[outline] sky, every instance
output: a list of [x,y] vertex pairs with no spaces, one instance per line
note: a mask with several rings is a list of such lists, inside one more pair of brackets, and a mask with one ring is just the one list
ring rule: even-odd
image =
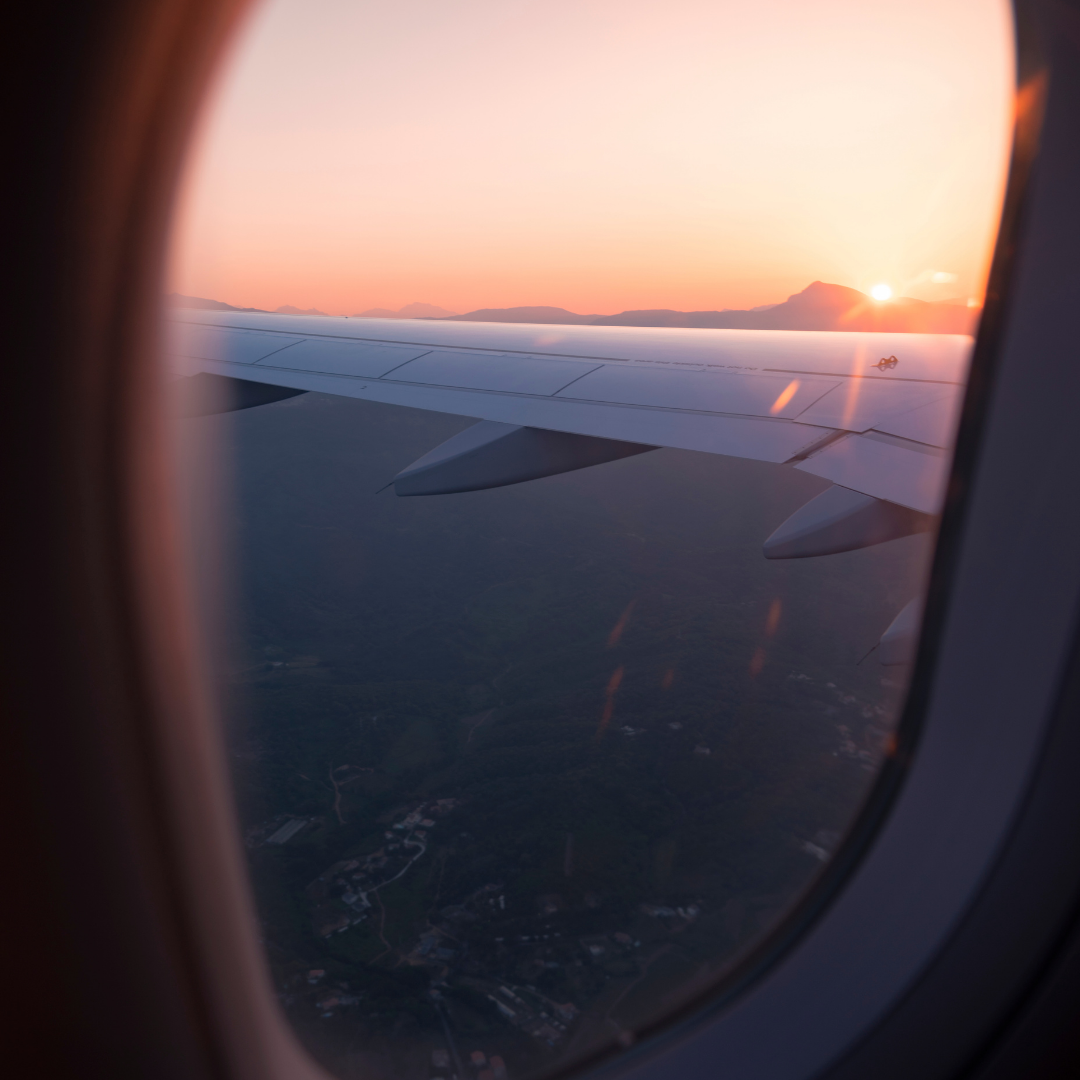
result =
[[981,300],[1007,169],[1014,75],[1011,15],[1006,0],[663,0],[393,0],[271,0],[254,6],[219,74],[196,133],[177,201],[169,290],[269,310],[285,304],[342,315],[424,301],[461,313],[483,307],[552,305],[591,315],[643,308],[706,310],[775,304],[815,280],[933,300]]

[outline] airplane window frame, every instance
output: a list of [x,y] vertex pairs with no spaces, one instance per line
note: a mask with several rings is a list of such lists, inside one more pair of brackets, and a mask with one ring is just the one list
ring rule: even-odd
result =
[[[1080,885],[1070,851],[1080,818],[1070,780],[1080,756],[1071,720],[1078,699],[1075,627],[1080,606],[1080,460],[1064,452],[1080,369],[1063,361],[1072,345],[1065,300],[1079,275],[1069,261],[1080,237],[1080,170],[1071,129],[1080,111],[1079,17],[1073,3],[1017,4],[1020,57],[1019,125],[1007,202],[964,415],[905,727],[922,729],[815,897],[765,946],[759,970],[730,999],[598,1070],[642,1077],[713,1075],[719,1066],[738,1077],[901,1076],[931,1052],[917,1019],[949,999],[949,963],[965,949],[1004,954],[977,988],[962,965],[963,1006],[952,1000],[923,1076],[994,1065],[990,1038],[1018,1009],[1055,943],[1066,940]],[[18,733],[39,772],[50,761],[71,784],[58,801],[84,813],[84,846],[117,853],[105,897],[132,917],[123,925],[105,902],[91,901],[101,942],[113,944],[114,971],[101,978],[103,1000],[121,1002],[122,1023],[101,1012],[117,1057],[170,1063],[155,1075],[323,1076],[292,1039],[266,979],[209,691],[200,663],[174,536],[154,364],[157,298],[173,187],[197,102],[243,4],[169,0],[149,5],[101,2],[63,30],[53,61],[82,57],[48,101],[79,100],[54,142],[69,151],[70,170],[59,151],[26,174],[50,181],[25,199],[54,259],[49,300],[66,302],[67,317],[25,339],[45,359],[6,406],[16,440],[40,420],[43,457],[25,467],[41,490],[19,490],[21,507],[48,511],[12,543],[26,566],[51,567],[55,579],[24,632],[26,671],[40,675],[33,706],[29,682],[3,691],[29,718],[68,708],[72,748]],[[50,639],[87,656],[63,661],[66,684],[52,688],[28,649]],[[72,913],[60,905],[56,935],[77,955],[102,959],[103,943],[79,940]],[[34,826],[46,851],[73,851],[51,818]],[[1035,911],[1018,920],[1016,892],[1037,881]],[[79,753],[102,769],[97,777],[77,773]],[[1042,836],[1037,845],[1020,844],[1026,829]],[[109,212],[89,226],[88,205]],[[30,790],[12,783],[4,798]],[[56,535],[79,538],[57,549]]]
[[[1049,359],[1034,365],[1031,353],[1068,333],[1042,297],[1061,294],[1062,255],[1052,221],[1066,219],[1067,185],[1054,167],[1069,154],[1069,121],[1080,107],[1076,67],[1051,28],[1070,16],[1050,6],[1018,5],[1018,121],[1009,183],[984,320],[980,327],[920,645],[897,755],[829,875],[762,951],[777,965],[756,980],[748,971],[743,995],[665,1039],[641,1067],[607,1070],[648,1080],[665,1075],[706,1076],[719,1065],[741,1077],[949,1075],[949,1069],[968,1064],[989,1029],[1009,1013],[1008,988],[1022,966],[1009,923],[1026,906],[1031,923],[1048,927],[1044,949],[1066,921],[1080,884],[1080,869],[1061,857],[1080,837],[1080,799],[1066,795],[1065,761],[1075,766],[1079,746],[1070,722],[1076,709],[1076,573],[1066,548],[1046,563],[1045,591],[1033,588],[1012,608],[1030,561],[1046,557],[1044,538],[1006,536],[1001,524],[1016,515],[1025,476],[1037,475],[1048,456],[1019,454],[1019,444],[1033,436],[1046,402],[1032,384],[1044,377],[1066,395],[1080,386]],[[1043,529],[1076,528],[1076,509],[1064,495],[1058,508],[1045,493],[1036,503]],[[1001,612],[977,592],[993,583],[997,603],[1009,602],[1011,627],[1003,633]],[[980,953],[984,978],[973,993],[970,969],[956,970],[958,954],[973,968]],[[1025,684],[1025,705],[1004,696],[1008,681]],[[1035,659],[1049,638],[1062,643],[1061,652]],[[829,973],[828,1005],[819,1000],[822,972]],[[980,1008],[956,1009],[960,992]],[[973,753],[979,743],[992,743],[992,754]],[[1024,943],[1034,948],[1029,923]]]

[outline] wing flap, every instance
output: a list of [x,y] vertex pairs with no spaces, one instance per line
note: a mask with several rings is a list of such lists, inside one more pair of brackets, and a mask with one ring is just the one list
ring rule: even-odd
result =
[[285,351],[269,355],[260,361],[260,367],[284,367],[288,369],[367,378],[381,378],[430,351],[422,346],[408,346],[363,342],[349,342],[311,338],[302,340]]
[[838,380],[810,377],[794,379],[786,375],[770,375],[659,368],[606,364],[585,375],[572,385],[560,391],[558,396],[609,403],[767,417],[793,418],[838,384]]
[[947,387],[948,393],[939,399],[920,408],[881,420],[873,425],[876,430],[902,438],[943,448],[951,444],[963,398],[963,391],[958,387]]
[[949,467],[949,457],[941,449],[887,435],[871,432],[866,435],[852,434],[833,442],[794,467],[827,479],[840,486],[927,514],[940,514]]
[[[860,377],[848,379],[832,388],[797,416],[800,421],[851,431],[863,432],[873,428],[884,430],[883,424],[889,424],[899,416],[922,409],[942,401],[951,401],[954,388],[948,385],[914,382],[893,382]],[[931,438],[917,441],[932,442]]]
[[597,368],[598,364],[580,361],[516,356],[494,356],[464,352],[435,350],[428,353],[393,372],[394,380],[457,388],[543,396],[550,396]]

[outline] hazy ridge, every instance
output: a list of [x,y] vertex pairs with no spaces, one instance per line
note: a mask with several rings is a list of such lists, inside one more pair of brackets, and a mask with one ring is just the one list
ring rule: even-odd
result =
[[[930,302],[907,297],[879,303],[857,289],[816,281],[783,302],[745,310],[732,309],[688,312],[668,309],[629,310],[613,315],[578,314],[559,307],[535,306],[478,309],[458,316],[434,305],[415,302],[395,311],[374,307],[353,318],[405,318],[450,321],[541,324],[776,330],[799,330],[973,334],[981,310],[956,301]],[[235,307],[215,300],[171,294],[168,299],[174,306],[255,312],[263,309]],[[302,310],[286,305],[276,309],[279,314],[325,315],[317,309]]]

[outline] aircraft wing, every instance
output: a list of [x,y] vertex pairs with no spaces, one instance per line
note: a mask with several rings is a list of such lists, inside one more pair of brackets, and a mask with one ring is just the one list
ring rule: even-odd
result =
[[194,411],[223,411],[311,390],[477,418],[483,422],[461,433],[401,473],[394,482],[399,494],[430,494],[499,486],[667,446],[787,464],[836,484],[797,513],[765,545],[769,557],[796,557],[850,549],[928,528],[941,505],[972,339],[964,336],[537,325],[339,318],[181,309],[169,313],[168,353],[176,373],[188,376],[192,385],[245,387],[246,401]]

